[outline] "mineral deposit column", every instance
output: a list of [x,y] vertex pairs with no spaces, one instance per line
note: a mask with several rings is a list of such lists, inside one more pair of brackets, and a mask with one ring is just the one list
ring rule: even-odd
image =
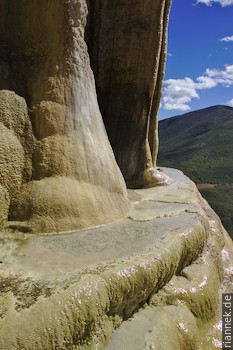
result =
[[89,2],[90,13],[89,32],[87,39],[91,59],[91,63],[95,76],[100,107],[109,138],[119,166],[129,187],[136,187],[151,186],[168,182],[167,178],[155,170],[158,145],[158,137],[157,112],[159,107],[164,70],[166,51],[167,25],[171,0],[149,0],[145,1],[139,0],[94,0]]
[[[2,109],[0,122],[9,130],[19,124],[22,132],[18,143],[15,141],[22,164],[19,176],[18,190],[11,189],[10,193],[4,182],[0,184],[6,191],[5,197],[8,208],[8,217],[11,223],[18,222],[29,226],[29,230],[36,232],[46,232],[61,231],[92,226],[112,221],[125,216],[129,208],[125,183],[114,157],[100,113],[96,95],[94,77],[90,66],[88,52],[84,38],[87,13],[87,5],[85,0],[0,0],[0,71],[2,75],[0,89],[11,90],[10,95],[4,92],[4,105]],[[21,126],[21,120],[14,115],[14,109],[19,114],[19,108],[24,108],[22,113],[28,121]],[[31,162],[31,170],[25,174],[23,163]],[[12,157],[4,157],[4,170],[8,167]],[[5,148],[5,153],[12,152],[11,141]],[[32,139],[29,147],[22,142],[26,139]],[[23,127],[29,123],[31,127]],[[20,104],[17,99],[24,101]],[[12,98],[13,94],[18,97]]]

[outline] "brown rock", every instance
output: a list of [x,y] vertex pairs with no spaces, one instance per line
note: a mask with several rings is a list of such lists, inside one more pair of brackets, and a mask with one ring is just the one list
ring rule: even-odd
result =
[[21,186],[30,179],[32,175],[32,154],[34,146],[34,139],[32,131],[30,119],[27,113],[27,108],[25,100],[11,91],[1,90],[0,93],[0,136],[0,182],[1,212],[0,224],[5,226],[9,217],[18,216],[14,209],[14,203],[21,194]]
[[[32,154],[34,146],[35,140],[32,130],[31,122],[28,115],[28,111],[25,99],[17,95],[12,91],[0,90],[0,122],[4,124],[7,129],[12,131],[12,133],[17,139],[23,149],[24,157],[23,173],[24,181],[29,180],[32,174]],[[2,157],[8,153],[2,152],[5,154]]]
[[0,183],[9,193],[12,198],[16,192],[18,192],[23,181],[23,175],[25,160],[25,153],[21,143],[12,131],[7,128],[0,122],[0,136],[1,134],[0,143]]
[[6,225],[8,218],[8,216],[10,201],[8,192],[6,188],[0,184],[0,225],[4,227]]
[[89,1],[90,17],[88,41],[92,67],[95,74],[99,104],[108,135],[120,168],[129,187],[142,187],[154,185],[166,181],[162,176],[150,176],[156,172],[151,170],[155,165],[157,155],[158,141],[157,113],[160,101],[166,52],[167,23],[171,0],[154,1],[128,0],[115,0],[103,1]]

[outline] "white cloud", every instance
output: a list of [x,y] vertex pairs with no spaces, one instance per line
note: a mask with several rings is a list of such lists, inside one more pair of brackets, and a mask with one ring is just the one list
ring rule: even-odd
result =
[[227,36],[220,39],[218,40],[220,41],[229,42],[233,42],[233,35],[231,36]]
[[205,75],[197,77],[195,81],[188,77],[181,79],[171,79],[165,80],[164,85],[164,94],[163,101],[165,110],[175,110],[186,111],[191,109],[189,105],[192,99],[196,98],[200,98],[197,90],[203,90],[213,88],[218,85],[229,86],[233,85],[233,65],[226,65],[223,70],[213,69],[206,68]]
[[229,86],[233,85],[233,65],[226,65],[224,70],[212,69],[206,69],[206,75],[214,80],[217,84],[221,84],[229,87]]
[[196,78],[197,82],[195,85],[196,89],[200,90],[212,88],[216,86],[217,86],[217,84],[215,80],[211,77],[207,76],[201,76]]
[[199,96],[195,88],[195,82],[190,78],[187,77],[183,79],[170,79],[165,81],[164,95],[163,99],[164,105],[164,109],[167,110],[177,110],[186,111],[190,109],[189,105],[188,105],[190,101],[194,98],[199,98]]
[[227,105],[231,107],[233,107],[233,97],[232,99],[226,102],[226,106]]
[[204,4],[208,6],[212,6],[213,3],[218,3],[223,7],[229,6],[233,5],[233,0],[197,0],[196,3],[200,3]]

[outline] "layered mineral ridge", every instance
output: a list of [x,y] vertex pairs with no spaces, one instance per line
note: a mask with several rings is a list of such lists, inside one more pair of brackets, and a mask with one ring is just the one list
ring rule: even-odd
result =
[[150,349],[165,350],[213,349],[221,347],[221,292],[232,292],[232,243],[216,215],[200,195],[193,183],[178,170],[158,169],[156,163],[158,144],[157,112],[160,100],[166,52],[166,35],[171,0],[0,0],[0,248],[0,350],[56,350],[73,349],[146,350]]
[[165,173],[174,179],[170,186],[160,186],[147,189],[129,190],[129,197],[132,203],[132,208],[125,219],[104,226],[63,235],[46,235],[1,233],[2,249],[0,309],[0,350],[57,350],[70,349],[83,350],[96,349],[119,350],[212,350],[221,348],[221,293],[232,291],[232,242],[222,226],[220,220],[200,194],[194,184],[178,170],[164,169]]

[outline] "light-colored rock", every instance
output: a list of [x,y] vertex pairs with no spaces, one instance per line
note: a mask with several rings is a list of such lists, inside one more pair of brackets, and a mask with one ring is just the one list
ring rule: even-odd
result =
[[[156,169],[155,164],[158,144],[156,115],[159,104],[165,59],[167,20],[171,0],[141,2],[137,0],[87,1],[91,12],[86,30],[87,6],[86,0],[23,0],[17,1],[1,0],[0,24],[0,226],[5,229],[0,233],[0,350],[105,349],[113,350],[181,349],[205,350],[219,347],[221,336],[219,330],[221,292],[232,292],[232,268],[233,260],[232,243],[214,212],[202,198],[193,183],[179,171]],[[125,184],[109,143],[104,123],[119,165],[130,187],[148,187],[159,184],[170,185],[146,189],[129,191],[132,207],[130,211]],[[90,67],[86,39],[96,80],[98,96],[104,121],[101,116],[96,95],[94,77]],[[59,235],[37,235],[37,233],[60,233],[67,232]],[[89,228],[93,229],[77,231],[67,234],[68,230]]]
[[[21,221],[24,226],[29,224],[30,228],[36,228],[36,233],[51,232],[62,232],[75,229],[74,227],[81,229],[112,221],[112,218],[116,218],[124,216],[124,209],[125,201],[119,193],[113,191],[112,193],[103,187],[96,185],[80,182],[73,178],[62,176],[53,176],[37,180],[31,181],[23,186],[20,194],[14,204],[14,209],[17,213],[17,219]],[[112,202],[117,203],[119,207],[109,206]],[[14,221],[9,225],[14,228]],[[111,215],[108,213],[111,208]]]
[[27,106],[24,98],[20,97],[12,91],[0,90],[0,114],[1,136],[0,143],[1,141],[0,158],[1,165],[0,176],[2,179],[2,185],[6,187],[6,189],[10,191],[11,199],[15,196],[13,195],[18,192],[20,184],[29,180],[32,175],[32,155],[34,144],[34,139],[30,120],[28,114]]
[[27,105],[25,99],[19,96],[12,91],[0,90],[0,122],[4,124],[7,128],[13,131],[14,135],[18,138],[24,149],[25,154],[26,152],[25,161],[29,161],[28,170],[27,168],[28,174],[29,179],[32,171],[31,168],[31,160],[27,159],[33,150],[33,146],[34,138],[32,132],[32,128],[30,118],[29,120]]
[[9,209],[10,201],[9,194],[5,186],[2,186],[0,183],[0,224],[3,228],[5,226],[8,220]]
[[[33,232],[56,232],[98,225],[119,219],[125,216],[130,207],[127,197],[125,182],[115,160],[104,126],[97,101],[94,78],[90,66],[87,48],[84,38],[87,12],[86,0],[70,1],[24,0],[14,3],[14,10],[11,2],[3,0],[1,4],[0,21],[0,38],[5,43],[1,47],[0,58],[0,69],[4,74],[0,84],[0,88],[7,89],[0,92],[0,121],[13,133],[14,143],[14,152],[11,159],[9,146],[5,146],[1,152],[9,152],[4,154],[4,165],[1,176],[5,178],[5,171],[11,194],[9,227],[18,227],[18,221]],[[15,164],[16,172],[11,165],[16,156]],[[16,187],[12,177],[19,179]],[[9,175],[10,168],[15,175]],[[18,141],[18,154],[15,148]]]
[[0,125],[0,132],[1,136],[0,141],[0,183],[3,187],[9,194],[11,198],[14,198],[15,194],[19,192],[23,181],[23,175],[25,163],[25,153],[22,145],[19,140],[15,135],[14,132],[5,127],[1,122]]
[[[73,348],[84,350],[96,348],[113,350],[184,349],[204,350],[217,348],[221,340],[220,323],[221,315],[220,302],[221,292],[232,292],[232,277],[233,255],[232,243],[221,224],[220,220],[199,193],[193,183],[179,171],[166,169],[165,173],[175,180],[169,187],[159,187],[143,190],[129,191],[134,208],[126,219],[101,227],[63,235],[41,236],[30,234],[13,235],[8,233],[1,234],[1,281],[2,285],[0,297],[1,312],[0,319],[0,350],[43,349],[69,349]],[[143,216],[143,222],[137,214],[139,206]],[[153,205],[156,214],[152,216]],[[114,329],[120,327],[113,335]]]
[[[11,189],[9,213],[9,227],[19,227],[18,222],[32,232],[55,232],[92,226],[107,223],[124,217],[130,208],[124,178],[130,187],[146,187],[171,184],[171,179],[155,168],[158,144],[157,133],[157,112],[160,99],[166,52],[167,23],[171,0],[151,1],[145,5],[140,1],[108,1],[103,4],[98,0],[92,2],[84,0],[59,1],[53,0],[22,0],[14,4],[14,10],[9,0],[2,0],[0,16],[0,70],[1,74],[0,93],[0,120],[18,139],[24,152],[24,163],[19,182],[15,190]],[[96,80],[96,85],[90,65],[89,52]],[[103,119],[97,101],[96,86]],[[73,185],[73,193],[67,184]],[[47,183],[53,187],[48,191]],[[37,209],[44,207],[40,214]],[[90,11],[87,22],[88,6]],[[11,167],[4,163],[6,168]]]

